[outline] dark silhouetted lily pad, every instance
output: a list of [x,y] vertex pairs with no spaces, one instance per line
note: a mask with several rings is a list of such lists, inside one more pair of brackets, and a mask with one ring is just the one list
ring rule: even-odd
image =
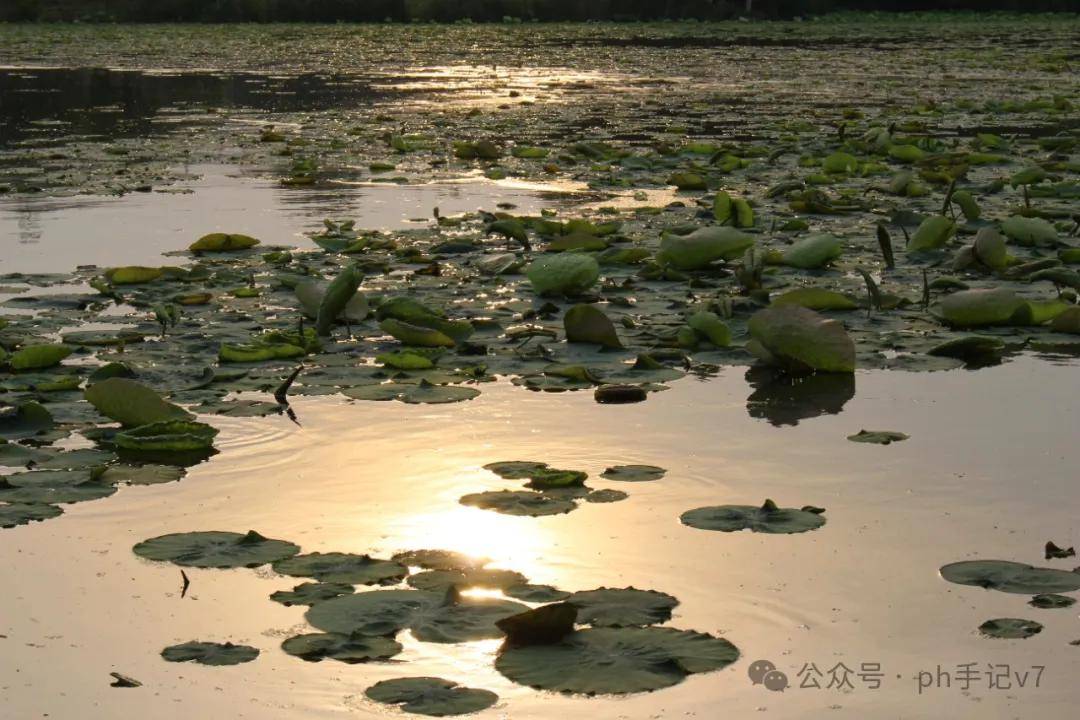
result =
[[854,442],[888,445],[894,442],[899,442],[910,438],[909,436],[901,432],[889,431],[868,431],[864,429],[855,434],[848,436],[847,439]]
[[483,467],[505,479],[527,479],[531,477],[534,472],[548,467],[547,463],[527,461],[503,461],[488,464]]
[[481,567],[489,561],[485,558],[477,558],[458,552],[439,549],[422,549],[397,553],[390,558],[395,562],[408,567],[418,567],[430,570],[464,570]]
[[523,584],[503,588],[503,593],[509,597],[526,602],[537,603],[548,603],[562,601],[572,594],[549,585]]
[[311,633],[288,638],[282,644],[282,649],[289,654],[310,662],[317,662],[328,658],[351,664],[388,659],[402,652],[401,644],[389,638],[366,636],[357,634],[351,635],[336,633]]
[[1034,607],[1042,609],[1059,609],[1071,607],[1077,602],[1075,598],[1063,595],[1051,593],[1035,595],[1028,604]]
[[34,503],[12,503],[0,502],[0,528],[10,528],[32,522],[48,520],[57,517],[63,513],[62,509],[53,505]]
[[425,677],[415,677],[382,681],[367,689],[364,693],[371,699],[380,703],[399,706],[403,712],[440,717],[475,713],[490,707],[498,701],[498,696],[490,691],[459,686],[457,683],[439,678]]
[[465,570],[433,570],[411,575],[408,579],[408,584],[415,589],[436,592],[444,592],[454,587],[461,589],[476,587],[501,589],[506,587],[525,584],[528,580],[520,573],[509,570],[476,568]]
[[162,535],[136,544],[132,549],[138,556],[157,561],[168,561],[181,566],[208,568],[225,568],[256,567],[290,557],[299,552],[299,547],[289,542],[266,538],[252,530],[246,534],[218,531],[205,531]]
[[623,694],[652,691],[679,684],[689,675],[722,669],[739,659],[739,650],[726,640],[697,632],[658,627],[638,628],[590,628],[567,635],[559,643],[505,648],[496,659],[496,669],[510,680],[529,687],[565,693],[596,694]]
[[477,493],[466,495],[458,500],[461,504],[510,515],[534,517],[567,513],[575,509],[576,505],[572,500],[556,498],[538,492],[502,490]]
[[273,563],[273,570],[282,574],[297,577],[309,577],[327,583],[366,584],[396,584],[408,574],[407,568],[396,562],[371,558],[369,555],[334,553],[313,553],[293,556]]
[[1025,639],[1041,632],[1044,627],[1040,623],[1028,620],[1012,618],[1000,618],[986,621],[979,628],[979,632],[985,636],[998,639]]
[[667,471],[663,468],[650,465],[620,465],[608,468],[600,475],[606,479],[612,480],[632,482],[649,481],[657,480],[663,477]]
[[673,596],[653,590],[640,590],[632,587],[623,589],[602,588],[574,593],[565,601],[578,609],[578,622],[599,627],[618,627],[651,625],[665,622],[671,618],[672,609],[678,605],[678,600]]
[[259,650],[253,647],[228,643],[220,643],[193,641],[168,647],[161,652],[162,657],[169,662],[184,662],[193,661],[201,665],[219,666],[234,665],[253,661],[259,654]]
[[826,521],[820,513],[791,508],[779,508],[772,500],[766,500],[762,506],[728,505],[697,508],[683,513],[680,519],[684,524],[698,529],[731,532],[747,529],[756,532],[779,534],[799,533],[817,529],[824,525]]
[[962,561],[943,566],[940,571],[942,578],[952,583],[974,586],[1011,593],[1030,595],[1080,591],[1080,574],[1051,568],[1038,568],[1017,562],[994,560],[980,560],[978,561]]
[[501,620],[496,624],[506,635],[506,644],[516,646],[556,643],[573,631],[578,613],[577,608],[569,603],[561,602],[540,607]]
[[630,496],[623,491],[604,488],[606,489],[595,490],[588,493],[584,498],[586,502],[600,504],[618,502],[626,499]]
[[270,595],[270,599],[286,606],[301,605],[310,605],[340,596],[353,593],[354,589],[352,585],[339,583],[323,583],[304,583],[296,586],[290,591],[276,591]]

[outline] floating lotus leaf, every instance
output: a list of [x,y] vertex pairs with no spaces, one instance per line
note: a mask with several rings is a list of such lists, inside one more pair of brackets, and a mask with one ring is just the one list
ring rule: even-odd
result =
[[667,265],[678,270],[701,270],[717,260],[732,260],[742,256],[744,252],[754,244],[754,236],[726,226],[710,226],[698,229],[686,235],[680,235],[673,233],[665,233],[661,240],[657,261],[663,265]]
[[409,628],[417,639],[425,642],[454,643],[499,638],[502,634],[495,625],[498,620],[525,611],[528,607],[515,602],[490,598],[462,597],[453,591],[444,594],[414,590],[380,590],[339,597],[315,604],[304,615],[309,623],[320,630],[345,634],[356,633],[373,636],[388,636]]
[[572,594],[549,585],[523,584],[502,588],[503,595],[526,602],[535,603],[548,603],[562,601]]
[[27,488],[40,487],[49,487],[54,488],[74,486],[89,482],[95,479],[98,473],[87,470],[66,470],[36,470],[11,474],[3,477],[0,481],[14,487],[23,487]]
[[795,305],[816,311],[839,311],[854,310],[859,307],[851,298],[841,293],[820,288],[803,288],[789,291],[771,300],[773,306]]
[[[39,473],[25,473],[17,480],[26,484],[4,488],[0,485],[0,503],[23,504],[69,504],[94,500],[110,496],[116,492],[116,487],[93,479],[78,482],[77,478],[86,478],[88,474],[66,471],[59,472],[43,471]],[[31,476],[42,475],[41,479]],[[63,479],[62,475],[70,476]]]
[[799,533],[817,529],[824,525],[826,521],[820,513],[812,512],[807,509],[779,508],[769,499],[761,506],[732,505],[703,507],[688,511],[682,514],[680,519],[683,524],[699,529],[726,532],[745,530],[774,534],[784,534]]
[[108,466],[101,476],[101,482],[111,484],[148,485],[172,482],[182,479],[186,474],[186,469],[178,466],[154,464],[133,465],[129,464],[117,464]]
[[1043,625],[1034,621],[1012,618],[1000,618],[986,621],[979,627],[979,631],[983,636],[999,639],[1025,639],[1037,634],[1042,631]]
[[569,309],[564,318],[564,325],[567,342],[576,343],[587,343],[598,344],[604,347],[619,349],[623,347],[619,339],[612,321],[600,310],[594,306],[586,304],[578,304]]
[[432,570],[464,570],[481,567],[489,561],[485,558],[476,558],[453,551],[437,549],[424,549],[398,553],[392,556],[392,560],[407,567],[419,567]]
[[477,587],[500,589],[511,586],[521,585],[527,582],[527,578],[520,573],[508,570],[477,568],[464,570],[432,570],[408,576],[408,584],[415,589],[443,593],[454,587],[461,589]]
[[803,269],[813,269],[823,267],[842,255],[842,247],[840,241],[834,236],[826,234],[818,234],[806,237],[796,242],[782,252],[780,262],[788,266]]
[[1053,593],[1037,594],[1030,600],[1028,604],[1034,607],[1042,609],[1061,609],[1071,607],[1077,602],[1075,598]]
[[212,233],[205,235],[189,246],[189,250],[194,253],[207,252],[227,252],[247,249],[259,244],[258,240],[249,236],[240,234]]
[[501,514],[535,517],[568,513],[576,508],[576,504],[571,500],[554,498],[538,492],[502,490],[477,493],[466,495],[458,500],[461,504],[487,510],[492,510]]
[[14,503],[0,502],[0,528],[10,528],[32,522],[48,520],[57,517],[63,513],[62,509],[53,505],[34,503]]
[[400,400],[408,404],[445,404],[471,400],[480,395],[480,391],[476,388],[441,385],[436,385],[423,380],[419,384],[402,385],[402,391],[399,396]]
[[281,647],[286,653],[310,662],[317,662],[328,658],[351,664],[388,659],[400,653],[403,649],[401,644],[389,638],[335,633],[314,633],[290,637],[283,642]]
[[606,479],[631,482],[650,481],[661,479],[668,472],[663,468],[650,465],[620,465],[608,468],[600,475]]
[[1003,288],[968,290],[957,292],[943,298],[936,308],[936,312],[943,322],[951,326],[960,328],[1016,324],[1025,318],[1027,310],[1025,301],[1010,290]]
[[205,531],[162,535],[136,544],[133,548],[134,553],[149,560],[166,561],[182,566],[205,568],[251,568],[275,562],[297,554],[300,548],[290,542],[266,538],[251,530],[247,534],[217,531]]
[[943,248],[950,238],[955,234],[956,226],[952,220],[940,215],[934,215],[925,218],[913,234],[907,247],[908,253],[914,253]]
[[296,586],[290,591],[276,591],[270,595],[270,599],[286,606],[301,605],[310,605],[339,596],[354,593],[353,585],[338,583],[319,583],[304,583]]
[[842,152],[836,152],[823,159],[822,164],[822,170],[827,173],[834,174],[839,174],[853,172],[858,168],[858,159],[854,156],[848,153]]
[[406,345],[421,347],[454,347],[456,343],[453,339],[438,330],[411,324],[394,318],[386,318],[379,323],[380,329]]
[[770,364],[795,372],[818,371],[852,373],[855,367],[855,345],[841,323],[827,319],[808,309],[792,305],[767,308],[757,312],[750,318],[748,326],[754,343],[747,348]]
[[1018,244],[1024,246],[1054,245],[1058,242],[1058,234],[1053,225],[1043,218],[1018,216],[1013,216],[1001,223],[1001,231],[1007,236]]
[[901,432],[887,431],[874,431],[860,430],[858,433],[848,436],[848,440],[855,442],[887,445],[895,442],[899,442],[910,438],[909,436]]
[[42,404],[30,400],[13,407],[7,407],[0,410],[0,437],[12,440],[23,439],[38,436],[54,428],[56,424],[52,415]]
[[193,661],[199,664],[213,666],[223,666],[240,664],[252,661],[259,655],[259,650],[253,647],[228,643],[220,643],[193,641],[168,647],[161,652],[162,657],[169,662],[184,662]]
[[996,560],[963,561],[946,565],[940,569],[942,578],[953,583],[980,587],[1010,593],[1033,595],[1038,594],[1072,592],[1080,589],[1080,574],[1051,568],[1039,568],[1020,563]]
[[691,674],[719,670],[737,661],[739,650],[727,640],[696,632],[657,627],[638,628],[591,628],[572,633],[554,644],[505,648],[496,659],[496,669],[512,681],[534,688],[566,693],[594,694],[623,694],[653,691],[678,684]]
[[275,343],[259,342],[261,343],[222,344],[219,350],[219,361],[226,363],[250,363],[265,362],[273,360],[282,360],[301,357],[307,354],[304,348],[288,343]]
[[386,366],[394,369],[410,371],[430,369],[435,366],[433,360],[426,355],[411,351],[399,351],[390,353],[383,353],[376,356],[376,361]]
[[659,624],[671,619],[671,610],[680,603],[675,597],[657,591],[636,589],[631,587],[620,589],[602,588],[574,593],[565,601],[578,609],[578,622],[599,627],[621,627]]
[[586,502],[592,503],[603,504],[617,502],[627,499],[629,495],[623,491],[612,489],[603,489],[590,492],[584,498]]
[[547,463],[528,461],[500,461],[482,466],[486,469],[505,479],[526,479],[531,477],[534,472],[548,467]]
[[273,563],[274,572],[296,577],[309,577],[326,583],[366,584],[395,584],[401,581],[408,573],[407,567],[392,561],[375,559],[367,555],[362,555],[332,552],[333,553],[313,553],[293,556]]
[[1005,343],[1000,338],[983,336],[967,336],[947,341],[928,350],[927,355],[956,358],[969,362],[983,360],[999,356],[1005,348]]
[[51,451],[30,447],[0,439],[0,466],[15,467],[28,467],[31,463],[39,465],[53,457]]
[[126,378],[114,377],[93,384],[85,390],[85,397],[100,413],[120,423],[126,427],[136,427],[153,423],[177,420],[190,420],[193,416],[185,410],[164,400],[153,390],[145,385]]
[[536,293],[541,294],[558,294],[570,296],[580,295],[594,285],[599,278],[599,266],[596,260],[587,254],[571,252],[540,256],[527,269],[527,277]]
[[499,699],[495,693],[486,690],[463,687],[452,681],[430,677],[414,677],[382,681],[367,689],[365,693],[370,699],[380,703],[399,706],[404,712],[439,717],[460,715],[478,712],[494,705]]
[[203,423],[180,421],[168,421],[151,423],[118,433],[114,437],[115,444],[122,449],[135,452],[175,452],[200,451],[212,448],[213,441],[218,433],[217,429]]
[[56,366],[73,352],[73,348],[69,346],[60,344],[36,344],[25,346],[13,353],[8,360],[10,367],[18,371],[34,369],[41,369]]
[[526,486],[536,490],[545,490],[559,488],[582,487],[588,476],[583,471],[565,470],[550,468],[539,468],[529,475],[530,481]]
[[162,268],[139,266],[125,266],[106,270],[104,274],[108,281],[114,285],[125,285],[142,284],[154,281],[162,276],[163,272]]

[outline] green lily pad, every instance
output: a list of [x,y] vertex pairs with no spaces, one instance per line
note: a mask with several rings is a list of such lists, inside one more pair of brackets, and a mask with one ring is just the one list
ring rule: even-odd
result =
[[9,440],[14,440],[30,438],[41,435],[53,429],[56,424],[52,414],[41,404],[30,400],[13,407],[7,407],[0,410],[0,436]]
[[270,599],[286,606],[301,605],[310,605],[344,595],[354,593],[353,585],[339,583],[317,582],[315,583],[303,583],[294,587],[291,591],[276,591],[270,595]]
[[820,513],[791,508],[779,508],[769,499],[761,506],[732,505],[703,507],[684,512],[680,518],[683,524],[699,529],[726,532],[733,532],[743,530],[774,534],[786,534],[806,532],[820,528],[826,521]]
[[661,479],[668,472],[663,468],[650,465],[620,465],[608,468],[600,475],[606,479],[631,482],[650,481]]
[[943,322],[951,326],[960,328],[1016,324],[1025,318],[1026,302],[1012,291],[1004,288],[976,289],[957,292],[943,298],[934,309]]
[[160,268],[140,266],[126,266],[107,269],[104,274],[108,281],[114,285],[131,285],[148,283],[158,279],[163,276],[163,270]]
[[116,455],[110,452],[91,448],[86,448],[62,452],[41,459],[35,462],[35,469],[42,470],[86,469],[99,467],[108,464],[116,459]]
[[[20,481],[26,485],[0,488],[0,503],[23,504],[70,504],[94,500],[110,496],[116,492],[116,487],[93,479],[78,482],[73,481],[80,477],[88,477],[83,473],[66,473],[72,476],[66,480],[49,471],[42,471],[49,476],[41,478],[40,484],[34,477],[34,484],[29,484],[30,478],[24,476]],[[25,475],[37,475],[40,473],[29,473]],[[50,483],[50,478],[56,482]]]
[[34,522],[43,521],[57,517],[63,513],[62,509],[53,505],[34,503],[14,503],[0,502],[0,528],[10,528]]
[[700,311],[691,315],[687,320],[687,325],[701,337],[719,348],[726,347],[731,344],[731,331],[727,324],[718,316],[714,313],[706,311]]
[[253,530],[245,534],[219,531],[205,531],[162,535],[136,544],[132,549],[135,554],[150,560],[171,562],[179,566],[206,568],[252,568],[275,562],[297,554],[299,550],[298,546],[286,541],[265,538]]
[[910,438],[909,436],[903,433],[891,431],[874,431],[860,430],[858,433],[848,436],[848,440],[855,442],[887,445],[895,442],[899,442]]
[[477,388],[445,385],[436,385],[423,380],[419,383],[403,385],[398,399],[408,404],[444,404],[468,401],[480,396],[480,392]]
[[313,553],[289,557],[273,563],[274,572],[295,577],[309,577],[327,583],[366,584],[397,584],[408,574],[408,569],[396,562],[376,559],[369,556],[334,552],[335,553]]
[[421,347],[453,347],[457,344],[452,338],[436,329],[415,325],[393,318],[386,318],[379,323],[380,329],[406,345]]
[[161,652],[161,656],[168,662],[184,662],[193,661],[199,664],[213,666],[223,666],[240,664],[252,661],[259,655],[259,650],[253,647],[228,643],[219,643],[193,641],[168,647]]
[[586,502],[604,504],[622,501],[627,499],[629,495],[623,491],[612,489],[601,489],[589,492],[584,498]]
[[623,346],[619,339],[612,321],[600,310],[592,305],[584,304],[578,304],[569,309],[564,318],[564,325],[567,342],[598,344],[607,348],[621,349]]
[[539,492],[502,490],[468,494],[459,499],[460,504],[487,510],[492,510],[501,514],[535,517],[568,513],[577,508],[572,500],[554,498]]
[[379,590],[343,596],[315,604],[307,612],[305,617],[312,626],[327,632],[376,636],[389,636],[408,628],[417,639],[424,642],[455,643],[498,638],[502,634],[495,624],[498,620],[528,610],[527,606],[515,602],[490,598],[464,597],[453,591],[444,594],[414,590]]
[[1037,634],[1042,631],[1043,625],[1034,621],[1012,618],[1000,618],[986,621],[979,627],[979,631],[983,636],[999,639],[1025,639]]
[[512,586],[518,586],[527,583],[527,578],[520,573],[509,570],[478,568],[461,570],[431,570],[409,576],[407,584],[418,590],[444,593],[451,588],[463,589],[476,587],[500,589]]
[[985,360],[999,356],[1005,350],[1005,343],[1000,338],[984,336],[966,336],[939,344],[927,351],[928,355],[954,358],[970,362]]
[[1033,217],[1013,216],[1001,223],[1001,231],[1019,245],[1030,246],[1052,245],[1058,242],[1058,234],[1053,225],[1043,218]]
[[313,633],[290,637],[283,642],[281,647],[286,653],[310,662],[318,662],[324,659],[331,659],[350,664],[389,659],[400,653],[403,649],[401,644],[389,638],[335,633]]
[[117,447],[134,452],[181,452],[200,451],[210,449],[219,430],[203,423],[180,421],[167,421],[146,424],[116,434],[113,439]]
[[956,224],[950,219],[940,215],[935,215],[925,218],[913,234],[907,247],[908,253],[914,253],[943,248],[956,231]]
[[781,253],[780,262],[784,265],[801,269],[813,269],[823,267],[842,255],[842,247],[840,241],[834,236],[826,234],[818,234],[806,237],[794,243]]
[[454,682],[440,678],[428,677],[414,677],[381,681],[364,691],[370,699],[380,703],[397,706],[406,713],[440,717],[474,713],[489,708],[499,700],[495,693],[486,690],[463,687]]
[[582,487],[588,476],[585,472],[572,470],[564,470],[552,468],[541,468],[536,470],[529,476],[530,482],[525,485],[533,490],[546,490],[558,488],[571,488]]
[[792,305],[767,308],[756,313],[750,319],[748,325],[753,341],[748,347],[755,355],[769,363],[794,372],[818,371],[852,373],[855,367],[855,345],[841,323],[823,317],[808,309]]
[[594,285],[599,278],[599,265],[595,259],[586,254],[574,252],[565,252],[556,254],[542,256],[533,261],[527,271],[527,276],[536,294],[559,294],[569,296],[580,295]]
[[537,471],[548,467],[547,463],[528,461],[503,461],[486,464],[482,467],[505,479],[528,479]]
[[597,694],[624,694],[653,691],[676,685],[692,674],[719,670],[735,662],[739,656],[739,650],[726,640],[701,633],[660,627],[629,628],[592,628],[572,633],[557,643],[507,648],[500,653],[496,661],[496,670],[514,682],[534,688],[564,693]]
[[732,260],[739,257],[754,244],[754,236],[727,226],[710,226],[698,229],[686,235],[680,235],[673,233],[665,233],[661,240],[657,261],[678,270],[700,270],[719,260]]
[[194,253],[205,252],[228,252],[251,248],[259,244],[259,240],[243,234],[212,233],[203,236],[189,246],[189,250]]
[[18,371],[54,367],[73,352],[73,348],[69,346],[60,344],[35,344],[22,347],[10,356],[8,362],[11,368]]
[[147,485],[166,483],[182,479],[186,474],[186,468],[171,465],[149,464],[138,465],[126,464],[117,464],[108,466],[100,478],[101,482],[112,484]]
[[185,410],[162,399],[157,393],[147,386],[126,378],[114,377],[92,384],[84,393],[87,400],[102,414],[120,423],[126,427],[136,427],[156,423],[178,420],[190,420],[193,416]]
[[1080,589],[1080,574],[1051,568],[1039,568],[1017,562],[994,560],[983,561],[962,561],[943,566],[940,570],[941,577],[950,582],[963,585],[975,586],[1010,593],[1033,595],[1038,594],[1072,592]]
[[1068,596],[1052,593],[1037,594],[1030,600],[1028,604],[1034,607],[1042,609],[1061,609],[1073,606],[1077,601],[1076,599]]
[[675,597],[658,591],[630,588],[618,589],[602,588],[574,593],[565,601],[578,609],[578,622],[599,627],[623,627],[659,624],[671,619],[671,611],[680,603]]

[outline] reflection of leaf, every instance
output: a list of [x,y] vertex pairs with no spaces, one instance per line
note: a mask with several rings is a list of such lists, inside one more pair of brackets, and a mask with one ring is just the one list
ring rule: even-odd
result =
[[855,376],[851,374],[827,373],[796,377],[792,377],[769,368],[750,368],[745,376],[754,391],[747,400],[747,410],[751,417],[764,419],[777,426],[797,425],[800,421],[828,414],[838,414],[855,394]]

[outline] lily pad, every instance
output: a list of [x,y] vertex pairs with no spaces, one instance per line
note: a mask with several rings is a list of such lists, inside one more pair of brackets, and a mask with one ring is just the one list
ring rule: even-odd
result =
[[942,578],[950,582],[963,585],[975,586],[1010,593],[1033,595],[1040,594],[1070,592],[1080,590],[1080,574],[1051,568],[1039,568],[1017,562],[994,560],[982,560],[978,561],[962,561],[943,566],[940,570]]
[[979,627],[979,631],[983,636],[999,639],[1025,639],[1041,632],[1044,627],[1040,623],[1028,620],[1012,618],[1000,618],[986,621]]
[[364,693],[371,699],[380,703],[399,706],[404,712],[439,717],[459,715],[478,712],[494,705],[499,699],[495,693],[486,690],[463,687],[454,682],[440,678],[426,677],[414,677],[382,681],[367,689]]
[[620,589],[600,588],[595,590],[576,592],[566,599],[567,603],[578,609],[578,622],[599,627],[620,627],[650,625],[666,622],[671,619],[672,609],[680,603],[675,597],[658,591],[631,588]]
[[424,549],[401,552],[396,554],[390,559],[406,567],[418,567],[431,570],[464,570],[481,567],[489,561],[485,558],[477,558],[453,551],[438,549]]
[[803,269],[813,269],[822,267],[839,257],[842,253],[842,247],[840,241],[834,236],[826,234],[819,234],[809,236],[794,243],[781,254],[781,263],[788,266]]
[[283,642],[281,647],[286,653],[310,662],[318,662],[324,659],[331,659],[350,664],[389,659],[400,653],[403,649],[401,644],[389,638],[367,636],[355,634],[351,635],[336,633],[313,633],[290,637]]
[[376,636],[389,636],[408,628],[417,639],[424,642],[455,643],[497,638],[503,635],[495,624],[498,620],[528,610],[527,606],[515,602],[490,598],[462,597],[455,591],[436,593],[417,590],[379,590],[338,597],[313,605],[304,616],[311,625],[327,632]]
[[133,465],[129,464],[117,464],[108,466],[101,476],[101,482],[112,484],[147,485],[166,483],[182,479],[186,474],[186,469],[178,466],[154,464]]
[[1010,290],[1003,288],[968,290],[954,293],[942,299],[935,309],[942,321],[951,326],[960,328],[1016,324],[1025,318],[1026,302]]
[[895,442],[899,442],[910,438],[909,436],[901,432],[889,431],[874,431],[860,430],[858,433],[848,436],[848,440],[855,442],[887,445]]
[[1034,607],[1042,609],[1061,609],[1071,607],[1077,602],[1075,598],[1063,595],[1052,593],[1037,594],[1030,600],[1028,604]]
[[661,479],[668,472],[663,468],[650,465],[620,465],[607,468],[600,476],[606,479],[620,481],[632,482],[651,481]]
[[37,402],[29,401],[20,404],[14,407],[7,407],[0,410],[0,437],[12,440],[31,438],[42,434],[54,428],[56,424],[54,418],[47,408]]
[[762,506],[731,505],[703,507],[688,511],[682,514],[680,519],[683,524],[699,529],[726,532],[733,532],[743,530],[774,534],[786,534],[806,532],[820,528],[827,522],[820,513],[810,511],[806,509],[780,508],[771,500],[766,500]]
[[1058,234],[1053,225],[1043,218],[1033,217],[1013,216],[1002,222],[1001,231],[1019,245],[1028,246],[1053,245],[1058,241]]
[[47,520],[57,517],[63,513],[62,509],[53,505],[34,503],[12,503],[0,502],[0,528],[10,528],[34,522]]
[[475,587],[501,589],[512,586],[519,586],[527,582],[527,578],[520,573],[511,570],[478,568],[460,570],[432,570],[412,575],[408,579],[408,584],[415,589],[436,592],[445,592],[451,588],[465,589]]
[[295,577],[308,577],[327,583],[366,584],[397,584],[408,574],[408,569],[396,562],[376,559],[366,555],[362,555],[332,552],[334,553],[313,553],[289,557],[273,563],[274,572]]
[[135,554],[150,560],[171,562],[179,566],[206,568],[251,568],[275,562],[297,554],[300,547],[286,541],[266,538],[252,530],[245,534],[219,531],[205,531],[162,535],[136,544],[133,548]]
[[660,627],[637,628],[590,628],[567,635],[559,643],[506,648],[500,653],[496,661],[496,669],[512,681],[534,688],[564,693],[597,694],[623,694],[653,691],[678,684],[691,674],[719,670],[735,662],[739,656],[739,650],[726,640],[701,633]]
[[754,244],[754,236],[730,227],[711,226],[698,229],[686,235],[665,232],[661,240],[657,261],[663,265],[667,265],[678,270],[700,270],[718,260],[732,260],[739,257]]
[[572,594],[549,585],[523,584],[503,588],[503,594],[509,597],[526,602],[535,603],[549,603],[563,601]]
[[85,390],[85,397],[100,413],[120,423],[126,427],[136,427],[149,424],[178,420],[190,420],[193,416],[185,410],[162,399],[157,393],[147,386],[127,378],[113,377],[93,384]]
[[769,364],[776,365],[793,372],[818,371],[852,373],[855,367],[855,345],[841,323],[826,318],[808,309],[792,305],[767,308],[756,313],[750,318],[748,326],[754,342],[748,345],[749,349]]
[[956,225],[952,220],[940,215],[933,215],[924,219],[910,239],[907,249],[909,253],[914,253],[943,248],[956,231]]
[[527,479],[531,477],[534,472],[548,467],[547,463],[528,461],[500,461],[482,466],[486,469],[505,479]]
[[213,666],[223,666],[240,664],[252,661],[259,655],[259,650],[253,647],[228,643],[220,643],[193,641],[168,647],[161,652],[162,657],[169,662],[184,662],[193,661],[199,664]]
[[200,451],[210,449],[219,430],[203,423],[180,421],[166,421],[146,424],[116,434],[113,439],[117,447],[134,452],[154,453],[159,452],[183,452]]
[[35,344],[22,347],[10,356],[8,362],[12,369],[20,371],[25,370],[49,368],[57,365],[74,351],[70,346],[59,344]]
[[619,339],[612,321],[600,310],[592,305],[584,304],[578,304],[569,309],[564,318],[564,325],[567,342],[574,343],[585,343],[598,344],[607,348],[621,349],[623,346]]
[[465,495],[459,500],[461,504],[487,510],[492,510],[501,514],[535,517],[568,513],[576,508],[576,504],[571,500],[554,498],[539,492],[502,490],[504,491],[490,491]]
[[270,599],[286,606],[301,605],[310,605],[354,592],[353,586],[347,584],[318,582],[316,583],[304,583],[296,586],[290,591],[276,591],[270,595]]
[[587,254],[575,252],[565,252],[556,254],[542,256],[533,261],[527,271],[527,277],[536,293],[541,294],[558,294],[570,296],[580,295],[594,285],[599,278],[599,266],[596,260]]

